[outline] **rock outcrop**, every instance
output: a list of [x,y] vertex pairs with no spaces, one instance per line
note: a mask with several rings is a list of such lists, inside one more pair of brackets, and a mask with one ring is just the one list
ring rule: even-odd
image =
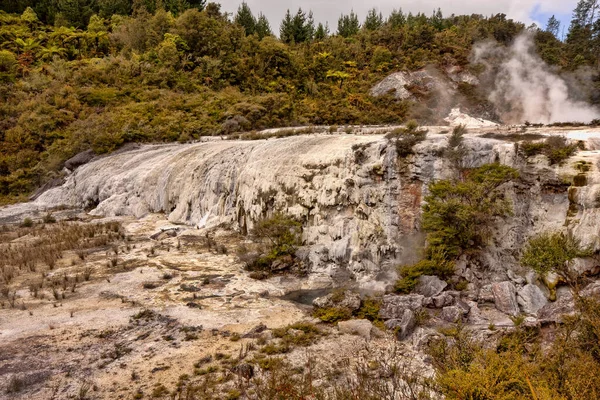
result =
[[[383,290],[396,279],[396,266],[418,261],[425,236],[420,230],[420,212],[431,181],[458,176],[452,163],[443,156],[448,140],[447,128],[430,128],[426,140],[414,147],[414,155],[399,160],[394,146],[381,134],[394,128],[361,128],[362,135],[321,133],[277,139],[250,141],[215,140],[190,144],[148,145],[95,160],[80,166],[68,176],[65,183],[42,194],[35,202],[0,208],[0,223],[21,221],[24,215],[58,206],[92,209],[91,214],[101,216],[129,215],[142,217],[149,213],[164,213],[171,222],[197,228],[209,228],[224,224],[244,234],[250,231],[257,221],[278,211],[294,216],[303,222],[303,247],[298,255],[308,266],[312,276],[332,284],[340,272],[356,281],[361,288]],[[381,317],[410,328],[409,309],[413,314],[422,307],[440,308],[455,306],[459,297],[470,303],[493,306],[507,315],[527,314],[549,320],[554,319],[553,298],[553,292],[547,293],[535,285],[530,271],[523,270],[517,258],[528,238],[544,231],[569,229],[582,245],[600,251],[600,210],[598,200],[600,189],[599,152],[591,150],[581,151],[560,165],[550,166],[544,155],[526,158],[519,152],[518,133],[507,127],[490,127],[470,130],[463,140],[465,155],[461,162],[467,168],[498,162],[519,169],[522,177],[503,186],[504,195],[512,204],[512,215],[496,221],[491,227],[491,238],[486,248],[457,262],[456,276],[467,283],[464,294],[449,293],[446,283],[434,277],[422,277],[415,295],[385,297]],[[583,131],[563,131],[531,128],[528,133],[541,137],[561,133],[594,146],[600,137],[600,130],[587,128]],[[578,260],[571,266],[576,273],[591,276],[599,272],[595,261]],[[451,319],[464,312],[448,307],[443,317]],[[467,319],[484,320],[483,305],[481,316],[472,307]]]

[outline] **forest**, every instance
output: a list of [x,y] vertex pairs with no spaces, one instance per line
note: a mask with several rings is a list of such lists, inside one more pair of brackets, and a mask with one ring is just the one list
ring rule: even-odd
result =
[[[597,83],[600,51],[600,19],[597,14],[597,0],[580,0],[565,37],[559,37],[560,23],[552,17],[546,27],[528,26],[503,15],[444,15],[440,9],[430,15],[406,13],[399,9],[386,16],[373,9],[362,22],[354,12],[341,15],[335,28],[316,23],[310,10],[290,10],[282,18],[280,30],[275,33],[264,15],[255,13],[244,2],[233,16],[222,11],[219,4],[193,0],[0,0],[0,205],[26,199],[37,187],[59,176],[66,160],[79,152],[91,149],[97,154],[109,153],[130,142],[185,142],[205,136],[288,126],[384,124],[404,123],[407,119],[422,119],[418,108],[407,101],[396,101],[391,94],[376,98],[369,95],[369,88],[392,72],[417,70],[429,65],[439,69],[457,67],[478,72],[482,66],[470,64],[470,52],[477,41],[493,40],[508,46],[516,36],[527,30],[533,36],[540,55],[552,68],[561,71],[588,70]],[[474,86],[462,83],[458,90],[477,101],[486,101]]]

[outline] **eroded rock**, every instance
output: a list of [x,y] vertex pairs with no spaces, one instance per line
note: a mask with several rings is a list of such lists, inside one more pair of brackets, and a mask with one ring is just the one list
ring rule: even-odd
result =
[[521,307],[524,313],[534,315],[542,308],[546,305],[548,301],[545,295],[541,289],[537,286],[533,284],[526,284],[523,288],[519,289],[517,299],[518,303]]
[[426,297],[431,297],[436,296],[442,292],[448,285],[446,282],[440,279],[436,276],[422,275],[424,276],[419,277],[419,281],[415,289],[415,293],[420,294]]
[[395,331],[396,335],[399,340],[403,340],[410,336],[414,330],[416,326],[416,319],[415,314],[412,310],[408,309],[404,309],[402,313],[399,318],[392,319],[385,322],[386,328]]
[[363,319],[358,319],[354,320],[342,321],[338,322],[338,328],[341,333],[352,334],[356,334],[368,340],[371,338],[372,331],[374,328],[372,324],[369,320]]
[[497,283],[492,284],[492,292],[494,296],[494,300],[496,308],[500,311],[506,314],[510,315],[515,316],[519,314],[519,309],[516,296],[516,288],[512,283],[508,281]]
[[380,318],[385,319],[402,319],[405,314],[405,310],[416,311],[420,310],[423,306],[425,296],[417,294],[411,294],[407,295],[385,295],[379,313]]
[[313,300],[313,306],[320,308],[344,308],[349,310],[353,312],[359,309],[361,304],[361,299],[360,294],[347,290],[343,291],[337,291],[330,293],[325,296],[319,297]]

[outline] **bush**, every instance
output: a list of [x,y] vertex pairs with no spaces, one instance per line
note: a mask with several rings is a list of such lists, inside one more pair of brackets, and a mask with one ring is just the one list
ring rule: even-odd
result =
[[454,268],[454,260],[465,251],[470,251],[486,245],[494,218],[510,214],[511,206],[498,189],[502,184],[519,177],[518,173],[515,169],[499,164],[489,164],[470,171],[464,181],[443,180],[429,184],[429,194],[425,199],[426,203],[423,207],[422,227],[427,233],[427,247],[425,253],[426,258],[415,265],[401,267],[399,272],[401,277],[396,283],[395,288],[397,292],[406,293],[412,291],[420,275],[436,275],[445,279],[452,275]]
[[17,68],[18,64],[15,55],[9,51],[5,50],[0,50],[0,83],[9,82],[14,81]]
[[446,253],[438,252],[428,256],[428,258],[413,265],[400,267],[399,271],[401,278],[395,283],[395,291],[399,293],[409,293],[414,289],[418,282],[419,277],[423,275],[434,275],[444,279],[449,278],[454,272],[455,263],[447,258]]
[[489,164],[473,170],[469,173],[466,180],[462,182],[444,180],[432,183],[429,187],[430,194],[425,198],[426,203],[423,208],[423,228],[427,233],[429,249],[440,248],[450,259],[456,257],[463,251],[485,245],[492,222],[495,217],[508,215],[511,211],[510,203],[504,199],[501,193],[497,190],[500,185],[518,177],[518,172],[512,168],[498,164]]
[[536,142],[526,141],[522,143],[521,143],[519,147],[526,157],[529,157],[540,154],[542,153],[546,145],[542,142]]
[[[278,213],[269,218],[264,219],[258,222],[251,234],[259,244],[259,248],[255,252],[242,245],[238,250],[238,258],[245,263],[247,269],[254,272],[272,272],[272,268],[278,263],[277,270],[282,270],[286,269],[295,263],[294,254],[301,243],[302,226],[301,223],[290,217]],[[263,275],[257,275],[256,277],[262,279],[267,278]]]
[[532,269],[540,274],[545,274],[549,272],[556,272],[564,278],[569,278],[568,269],[568,263],[575,258],[582,257],[590,257],[593,253],[591,250],[582,248],[579,241],[570,235],[566,235],[560,232],[545,232],[529,240],[525,247],[520,261],[523,266]]
[[551,165],[558,164],[572,156],[577,150],[578,146],[574,144],[569,145],[566,138],[559,136],[552,136],[545,140],[545,144],[543,152],[548,158]]
[[418,129],[418,124],[414,121],[409,121],[404,128],[398,128],[386,135],[386,139],[394,141],[398,158],[404,158],[410,155],[414,154],[413,147],[419,143],[425,140],[427,131]]
[[323,321],[323,322],[332,323],[340,321],[348,320],[352,318],[352,312],[350,309],[343,307],[331,307],[329,308],[318,308],[313,311],[313,316]]
[[22,221],[22,222],[20,226],[30,228],[28,227],[33,227],[34,223],[32,219],[28,217]]

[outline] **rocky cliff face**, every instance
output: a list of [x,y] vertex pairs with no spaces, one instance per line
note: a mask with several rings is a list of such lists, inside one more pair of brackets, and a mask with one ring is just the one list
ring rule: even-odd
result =
[[[201,228],[225,224],[244,233],[251,229],[256,221],[276,211],[293,215],[304,222],[304,247],[300,252],[314,275],[327,281],[342,273],[353,278],[364,288],[382,289],[395,279],[395,266],[417,260],[425,238],[420,229],[420,210],[430,181],[453,177],[457,172],[443,155],[448,139],[442,128],[431,128],[425,141],[414,147],[415,155],[399,160],[395,147],[381,134],[389,128],[365,134],[317,134],[256,141],[214,141],[196,144],[143,146],[134,150],[102,158],[80,167],[70,175],[62,186],[49,190],[32,203],[0,209],[0,220],[34,210],[62,206],[92,209],[91,214],[105,216],[128,215],[140,217],[148,213],[166,213],[170,222],[194,225]],[[498,308],[510,314],[514,309],[533,312],[542,302],[538,290],[547,298],[547,290],[530,271],[523,270],[518,263],[519,252],[529,236],[542,231],[568,229],[586,244],[598,249],[600,175],[594,137],[600,137],[600,130],[559,132],[537,129],[536,135],[566,134],[586,142],[590,150],[581,151],[561,166],[550,166],[543,155],[525,159],[518,151],[518,137],[508,128],[494,127],[469,133],[463,142],[468,151],[462,164],[470,168],[497,161],[521,170],[520,180],[505,185],[504,190],[513,203],[513,215],[496,223],[494,235],[488,248],[476,257],[460,259],[457,272],[469,282],[467,294],[472,301],[495,301]],[[595,261],[576,262],[582,272],[595,270]]]

